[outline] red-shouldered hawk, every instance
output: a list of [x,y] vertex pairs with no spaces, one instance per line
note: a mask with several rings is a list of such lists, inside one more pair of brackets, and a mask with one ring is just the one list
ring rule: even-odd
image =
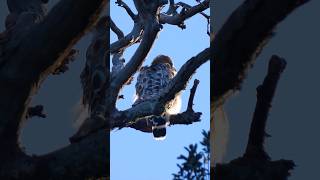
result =
[[[137,82],[135,86],[136,90],[136,97],[133,106],[134,106],[142,102],[156,99],[161,93],[168,85],[170,81],[177,73],[170,58],[170,57],[164,55],[160,55],[155,58],[150,66],[145,66],[140,69],[140,74],[138,75]],[[160,140],[165,139],[166,131],[166,127],[169,123],[169,118],[170,114],[175,114],[179,113],[181,106],[181,98],[179,92],[174,99],[170,101],[165,111],[164,116],[152,116],[151,118],[153,135],[156,140]]]

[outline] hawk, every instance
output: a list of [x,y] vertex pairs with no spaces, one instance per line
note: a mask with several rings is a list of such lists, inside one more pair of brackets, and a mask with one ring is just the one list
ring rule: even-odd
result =
[[[136,95],[133,106],[145,101],[148,101],[157,99],[165,88],[167,87],[171,79],[173,79],[177,72],[173,65],[173,63],[170,57],[163,55],[158,55],[152,62],[150,66],[145,66],[140,69],[140,72],[137,78],[137,82],[135,86],[136,91]],[[180,112],[181,106],[181,97],[179,92],[174,99],[170,101],[166,107],[164,115],[160,116],[153,116],[149,119],[152,124],[152,130],[155,140],[161,140],[165,139],[166,133],[166,128],[169,124],[169,118],[171,114],[176,114]]]

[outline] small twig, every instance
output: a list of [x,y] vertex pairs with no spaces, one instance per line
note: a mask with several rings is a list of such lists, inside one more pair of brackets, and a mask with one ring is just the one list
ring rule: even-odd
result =
[[38,106],[30,107],[28,108],[26,118],[31,118],[36,116],[38,117],[45,118],[48,116],[44,113],[44,109],[43,105],[36,105]]
[[124,37],[124,34],[121,30],[115,23],[111,18],[112,17],[109,17],[110,25],[111,30],[117,35],[118,39],[120,39]]
[[[113,55],[112,60],[112,65],[113,63],[112,70],[112,77],[115,77],[118,72],[124,67],[125,59],[122,57],[124,52],[124,49],[120,50],[118,52]],[[123,38],[124,38],[124,34],[117,26],[111,18],[112,17],[109,17],[110,25],[111,29],[117,36],[119,40]]]
[[137,15],[135,15],[128,5],[124,2],[122,0],[118,0],[114,3],[118,4],[118,6],[123,7],[131,18],[132,18],[132,20],[136,21],[137,17]]
[[193,86],[190,90],[190,94],[187,108],[187,111],[193,111],[193,102],[196,90],[200,82],[197,78],[196,80],[195,78]]
[[269,63],[268,73],[263,82],[263,84],[257,87],[257,101],[250,130],[249,138],[246,151],[244,157],[258,157],[266,159],[270,158],[264,150],[264,140],[266,136],[265,129],[269,111],[270,111],[272,100],[274,96],[277,85],[279,79],[281,74],[286,66],[286,61],[280,57],[273,55]]

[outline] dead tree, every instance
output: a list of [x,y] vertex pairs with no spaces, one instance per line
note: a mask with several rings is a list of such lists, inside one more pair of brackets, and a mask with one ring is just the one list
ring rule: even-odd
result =
[[[274,30],[277,24],[281,22],[288,15],[297,8],[308,2],[308,0],[285,0],[281,1],[271,0],[247,0],[235,10],[225,23],[211,42],[211,46],[213,55],[213,60],[211,63],[211,79],[213,83],[211,83],[212,94],[211,107],[212,112],[224,103],[228,98],[241,89],[241,85],[245,78],[249,68],[253,66],[257,57],[269,40],[274,34]],[[294,165],[293,161],[282,160],[276,161],[271,161],[269,156],[264,150],[263,146],[265,135],[265,128],[267,117],[277,82],[281,73],[285,67],[286,62],[277,56],[273,56],[269,64],[269,70],[267,75],[263,84],[257,88],[257,102],[255,111],[252,122],[246,151],[242,157],[234,160],[227,164],[219,164],[215,167],[211,166],[211,178],[224,179],[244,179],[248,180],[253,179],[286,179],[289,175],[289,170],[293,169]]]
[[[120,0],[115,1],[125,9],[134,22],[134,27],[128,35],[124,35],[107,14],[100,14],[110,0],[61,0],[48,13],[46,9],[47,0],[7,0],[8,7],[10,12],[6,20],[6,30],[0,34],[0,100],[0,179],[73,179],[96,178],[102,177],[109,178],[109,139],[110,129],[130,127],[150,133],[150,127],[143,121],[146,116],[162,114],[164,107],[177,93],[185,88],[190,78],[201,65],[210,59],[210,48],[205,49],[187,61],[157,101],[142,103],[124,111],[118,111],[115,106],[120,91],[130,80],[133,74],[140,68],[151,48],[163,24],[171,24],[185,29],[184,21],[199,13],[207,19],[210,18],[203,11],[209,7],[209,0],[200,1],[196,6],[190,6],[170,0],[168,12],[162,12],[162,7],[168,4],[166,0],[147,1],[143,0],[133,0],[139,14],[134,14],[126,4]],[[46,116],[42,113],[43,107],[33,108],[29,106],[31,98],[38,90],[49,75],[62,73],[68,69],[67,64],[71,62],[75,53],[72,47],[84,34],[92,30],[94,37],[87,51],[87,60],[96,61],[104,73],[99,80],[99,93],[102,97],[97,101],[99,113],[90,116],[83,124],[77,134],[70,138],[71,144],[65,147],[45,155],[37,156],[29,156],[21,148],[19,142],[20,131],[27,117],[38,116]],[[172,117],[171,124],[189,124],[198,121],[201,114],[188,108],[185,112]],[[126,48],[136,43],[140,43],[138,49],[125,65],[122,56]],[[109,28],[118,35],[119,40],[109,44]],[[113,70],[109,71],[110,54],[112,54],[115,62]],[[181,12],[176,11],[181,6]]]

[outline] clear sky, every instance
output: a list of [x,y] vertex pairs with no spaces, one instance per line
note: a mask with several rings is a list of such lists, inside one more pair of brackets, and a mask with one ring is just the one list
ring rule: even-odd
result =
[[[176,158],[181,154],[186,152],[183,147],[202,140],[201,129],[209,130],[209,100],[210,102],[209,87],[210,80],[209,75],[209,62],[200,67],[191,80],[187,88],[183,93],[182,102],[182,112],[186,109],[190,89],[193,83],[194,78],[200,79],[200,83],[197,90],[194,103],[194,110],[202,112],[202,121],[191,125],[177,125],[167,128],[167,138],[163,141],[155,141],[151,133],[143,133],[134,129],[126,128],[119,130],[112,131],[111,136],[111,180],[125,180],[129,179],[138,180],[168,180],[173,178],[171,174],[178,171],[176,163],[180,162]],[[168,55],[173,59],[175,67],[178,69],[190,58],[209,46],[209,37],[206,33],[207,21],[202,16],[198,15],[186,21],[187,28],[182,30],[176,26],[169,25],[165,25],[146,60],[144,65],[149,65],[154,57],[160,54]],[[130,18],[122,8],[115,5],[114,0],[110,2],[111,12],[111,16],[116,23],[126,34],[131,30],[133,23]],[[118,105],[118,109],[125,109],[131,107],[134,93],[134,85],[136,81],[129,86],[125,87],[122,93],[125,97],[125,100],[119,100]],[[134,46],[126,50],[125,55],[126,61],[130,58],[137,46]],[[116,41],[116,36],[111,32],[111,42]],[[183,1],[195,6],[195,0]],[[132,1],[127,1],[128,5],[135,10]]]

